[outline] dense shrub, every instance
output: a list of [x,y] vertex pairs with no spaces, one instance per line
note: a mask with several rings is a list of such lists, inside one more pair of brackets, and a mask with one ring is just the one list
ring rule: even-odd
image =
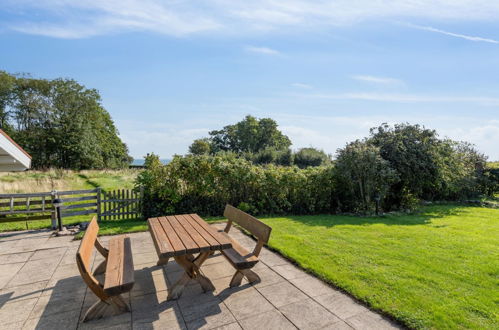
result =
[[367,142],[379,148],[381,157],[389,162],[390,166],[398,172],[400,180],[391,186],[387,198],[387,203],[391,208],[410,207],[419,200],[454,199],[467,198],[481,194],[486,193],[482,180],[486,163],[486,157],[478,152],[473,146],[467,143],[453,141],[448,139],[439,139],[436,131],[427,129],[418,125],[398,124],[392,127],[384,124],[379,127],[371,129],[371,135]]
[[310,147],[306,148],[302,148],[295,153],[294,158],[294,164],[301,168],[304,168],[312,166],[319,166],[329,164],[330,160],[329,156],[323,151]]
[[393,184],[399,181],[398,175],[386,160],[381,157],[379,148],[369,144],[364,141],[356,141],[349,144],[343,149],[339,149],[335,166],[335,171],[336,191],[338,200],[342,208],[359,212],[372,211],[377,210],[383,201],[391,186]]
[[162,165],[156,155],[149,156],[146,163],[146,170],[139,175],[137,183],[144,186],[144,212],[146,217],[163,214],[194,212],[206,215],[221,215],[226,203],[245,208],[249,212],[257,214],[291,214],[330,213],[333,209],[333,167],[317,167],[304,169],[271,165],[265,166],[254,165],[249,161],[230,154],[216,156],[176,156],[168,165]]

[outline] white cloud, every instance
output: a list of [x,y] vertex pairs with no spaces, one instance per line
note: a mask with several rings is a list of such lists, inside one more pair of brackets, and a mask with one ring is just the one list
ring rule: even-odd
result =
[[245,49],[246,51],[260,54],[269,55],[276,55],[280,54],[280,52],[276,50],[266,47],[248,46],[246,46]]
[[[319,0],[315,1],[299,0],[278,1],[272,0],[198,0],[171,1],[155,0],[81,0],[77,1],[63,0],[4,0],[1,7],[9,13],[9,20],[5,20],[2,25],[25,33],[45,35],[62,38],[78,38],[104,34],[132,31],[148,31],[177,36],[209,32],[233,34],[241,34],[253,31],[268,31],[290,26],[304,31],[318,27],[351,24],[367,20],[392,19],[402,17],[407,19],[416,18],[436,20],[495,21],[499,20],[499,2],[487,0],[401,0],[397,1],[385,0],[374,1],[370,0]],[[41,16],[46,21],[39,21]]]
[[365,82],[380,84],[403,84],[403,81],[399,79],[386,77],[382,77],[367,75],[355,75],[350,77],[352,78],[352,79]]
[[314,87],[308,84],[300,83],[294,83],[290,85],[297,88],[306,89],[311,89]]
[[457,103],[461,102],[472,103],[488,106],[499,106],[499,98],[495,97],[471,96],[440,96],[416,94],[400,94],[378,93],[352,92],[354,93],[330,94],[303,94],[302,97],[311,98],[326,99],[349,100],[356,100],[403,103],[429,103],[433,102],[438,103]]
[[499,41],[494,39],[480,37],[461,34],[446,31],[428,26],[423,26],[411,24],[408,24],[408,26],[414,28],[427,31],[434,32],[454,37],[459,38],[465,39],[470,41],[479,42],[484,42],[488,43],[499,44]]

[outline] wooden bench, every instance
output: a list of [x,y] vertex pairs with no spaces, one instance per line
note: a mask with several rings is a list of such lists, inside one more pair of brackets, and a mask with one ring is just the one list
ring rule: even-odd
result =
[[[100,318],[105,316],[118,314],[130,311],[129,307],[121,295],[131,290],[134,284],[134,269],[132,255],[130,238],[125,236],[119,236],[111,238],[109,242],[109,249],[107,249],[101,244],[97,238],[99,227],[95,216],[90,223],[81,242],[76,255],[77,264],[81,275],[84,281],[90,289],[100,300],[89,308],[84,317],[83,321]],[[91,263],[94,245],[99,253],[105,258],[96,268],[92,274],[91,269]],[[104,283],[98,281],[94,275],[104,274]]]
[[[262,222],[254,217],[230,205],[226,205],[224,215],[228,220],[227,224],[224,230],[225,235],[230,239],[233,248],[220,251],[236,270],[230,282],[230,287],[240,286],[243,277],[246,277],[249,283],[259,282],[260,278],[256,273],[251,270],[259,261],[258,256],[263,246],[268,242],[272,228]],[[257,238],[256,246],[252,252],[249,251],[227,235],[234,222]]]

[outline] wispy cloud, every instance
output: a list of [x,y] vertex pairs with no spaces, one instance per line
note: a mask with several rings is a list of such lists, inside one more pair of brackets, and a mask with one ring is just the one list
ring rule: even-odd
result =
[[415,94],[402,94],[376,93],[354,92],[353,93],[327,94],[303,94],[302,97],[327,99],[348,100],[355,100],[372,101],[385,102],[408,103],[460,103],[458,102],[474,103],[487,106],[499,106],[499,97],[467,96],[439,96]]
[[267,55],[276,55],[280,54],[280,52],[274,49],[273,49],[266,47],[248,46],[247,47],[246,45],[245,50],[249,52],[262,54]]
[[403,84],[403,81],[399,79],[386,77],[382,77],[367,75],[355,75],[350,78],[360,81],[373,83],[380,84]]
[[450,36],[467,40],[477,42],[484,42],[488,43],[499,44],[499,41],[494,39],[486,38],[455,33],[443,30],[428,26],[423,26],[411,24],[406,24],[410,27],[421,30],[433,32]]
[[293,83],[290,85],[297,88],[306,89],[311,89],[314,87],[310,85],[309,84],[299,83]]
[[[225,0],[203,1],[188,0],[178,1],[150,0],[82,0],[78,1],[60,0],[3,0],[0,10],[9,13],[0,25],[23,33],[38,34],[62,38],[78,38],[104,34],[134,31],[147,31],[176,36],[181,36],[196,33],[212,33],[243,34],[248,32],[277,30],[288,27],[301,30],[308,30],[320,27],[354,24],[361,21],[400,18],[419,18],[435,20],[495,21],[499,20],[499,2],[487,0],[401,0],[397,1],[387,0],[358,0],[353,3],[349,0],[292,0],[288,1],[260,0],[251,1],[241,0]],[[455,34],[456,37],[472,37]],[[448,32],[435,29],[440,33]]]

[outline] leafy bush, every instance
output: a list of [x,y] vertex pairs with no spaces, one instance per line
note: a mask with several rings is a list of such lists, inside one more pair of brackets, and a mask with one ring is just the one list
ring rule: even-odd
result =
[[393,208],[413,206],[415,200],[461,199],[479,195],[487,192],[482,180],[486,163],[486,157],[478,152],[473,146],[467,143],[454,141],[447,139],[439,139],[436,131],[427,129],[418,125],[398,124],[391,127],[384,123],[379,127],[371,129],[371,135],[367,142],[379,148],[381,157],[389,162],[391,167],[396,170],[399,175],[400,180],[392,185],[388,194],[387,203]]
[[302,148],[294,154],[294,164],[301,168],[305,168],[311,166],[319,166],[324,165],[330,162],[330,158],[324,151],[320,150],[310,147],[306,148]]
[[342,204],[342,208],[354,211],[361,212],[378,210],[379,205],[383,202],[385,197],[389,190],[391,185],[399,181],[398,175],[386,160],[381,157],[379,148],[369,144],[364,141],[356,141],[347,145],[345,148],[338,151],[335,167],[336,192],[339,200]]
[[282,167],[273,165],[263,166],[254,165],[249,161],[230,154],[213,156],[176,156],[168,165],[162,165],[156,155],[148,156],[146,163],[146,170],[141,173],[137,180],[137,185],[144,185],[144,215],[148,217],[157,215],[190,212],[194,212],[206,215],[221,215],[226,203],[238,206],[242,205],[247,210],[257,214],[284,214],[288,213],[301,214],[328,213],[332,211],[333,182],[332,167],[318,167],[303,169],[295,167]]

